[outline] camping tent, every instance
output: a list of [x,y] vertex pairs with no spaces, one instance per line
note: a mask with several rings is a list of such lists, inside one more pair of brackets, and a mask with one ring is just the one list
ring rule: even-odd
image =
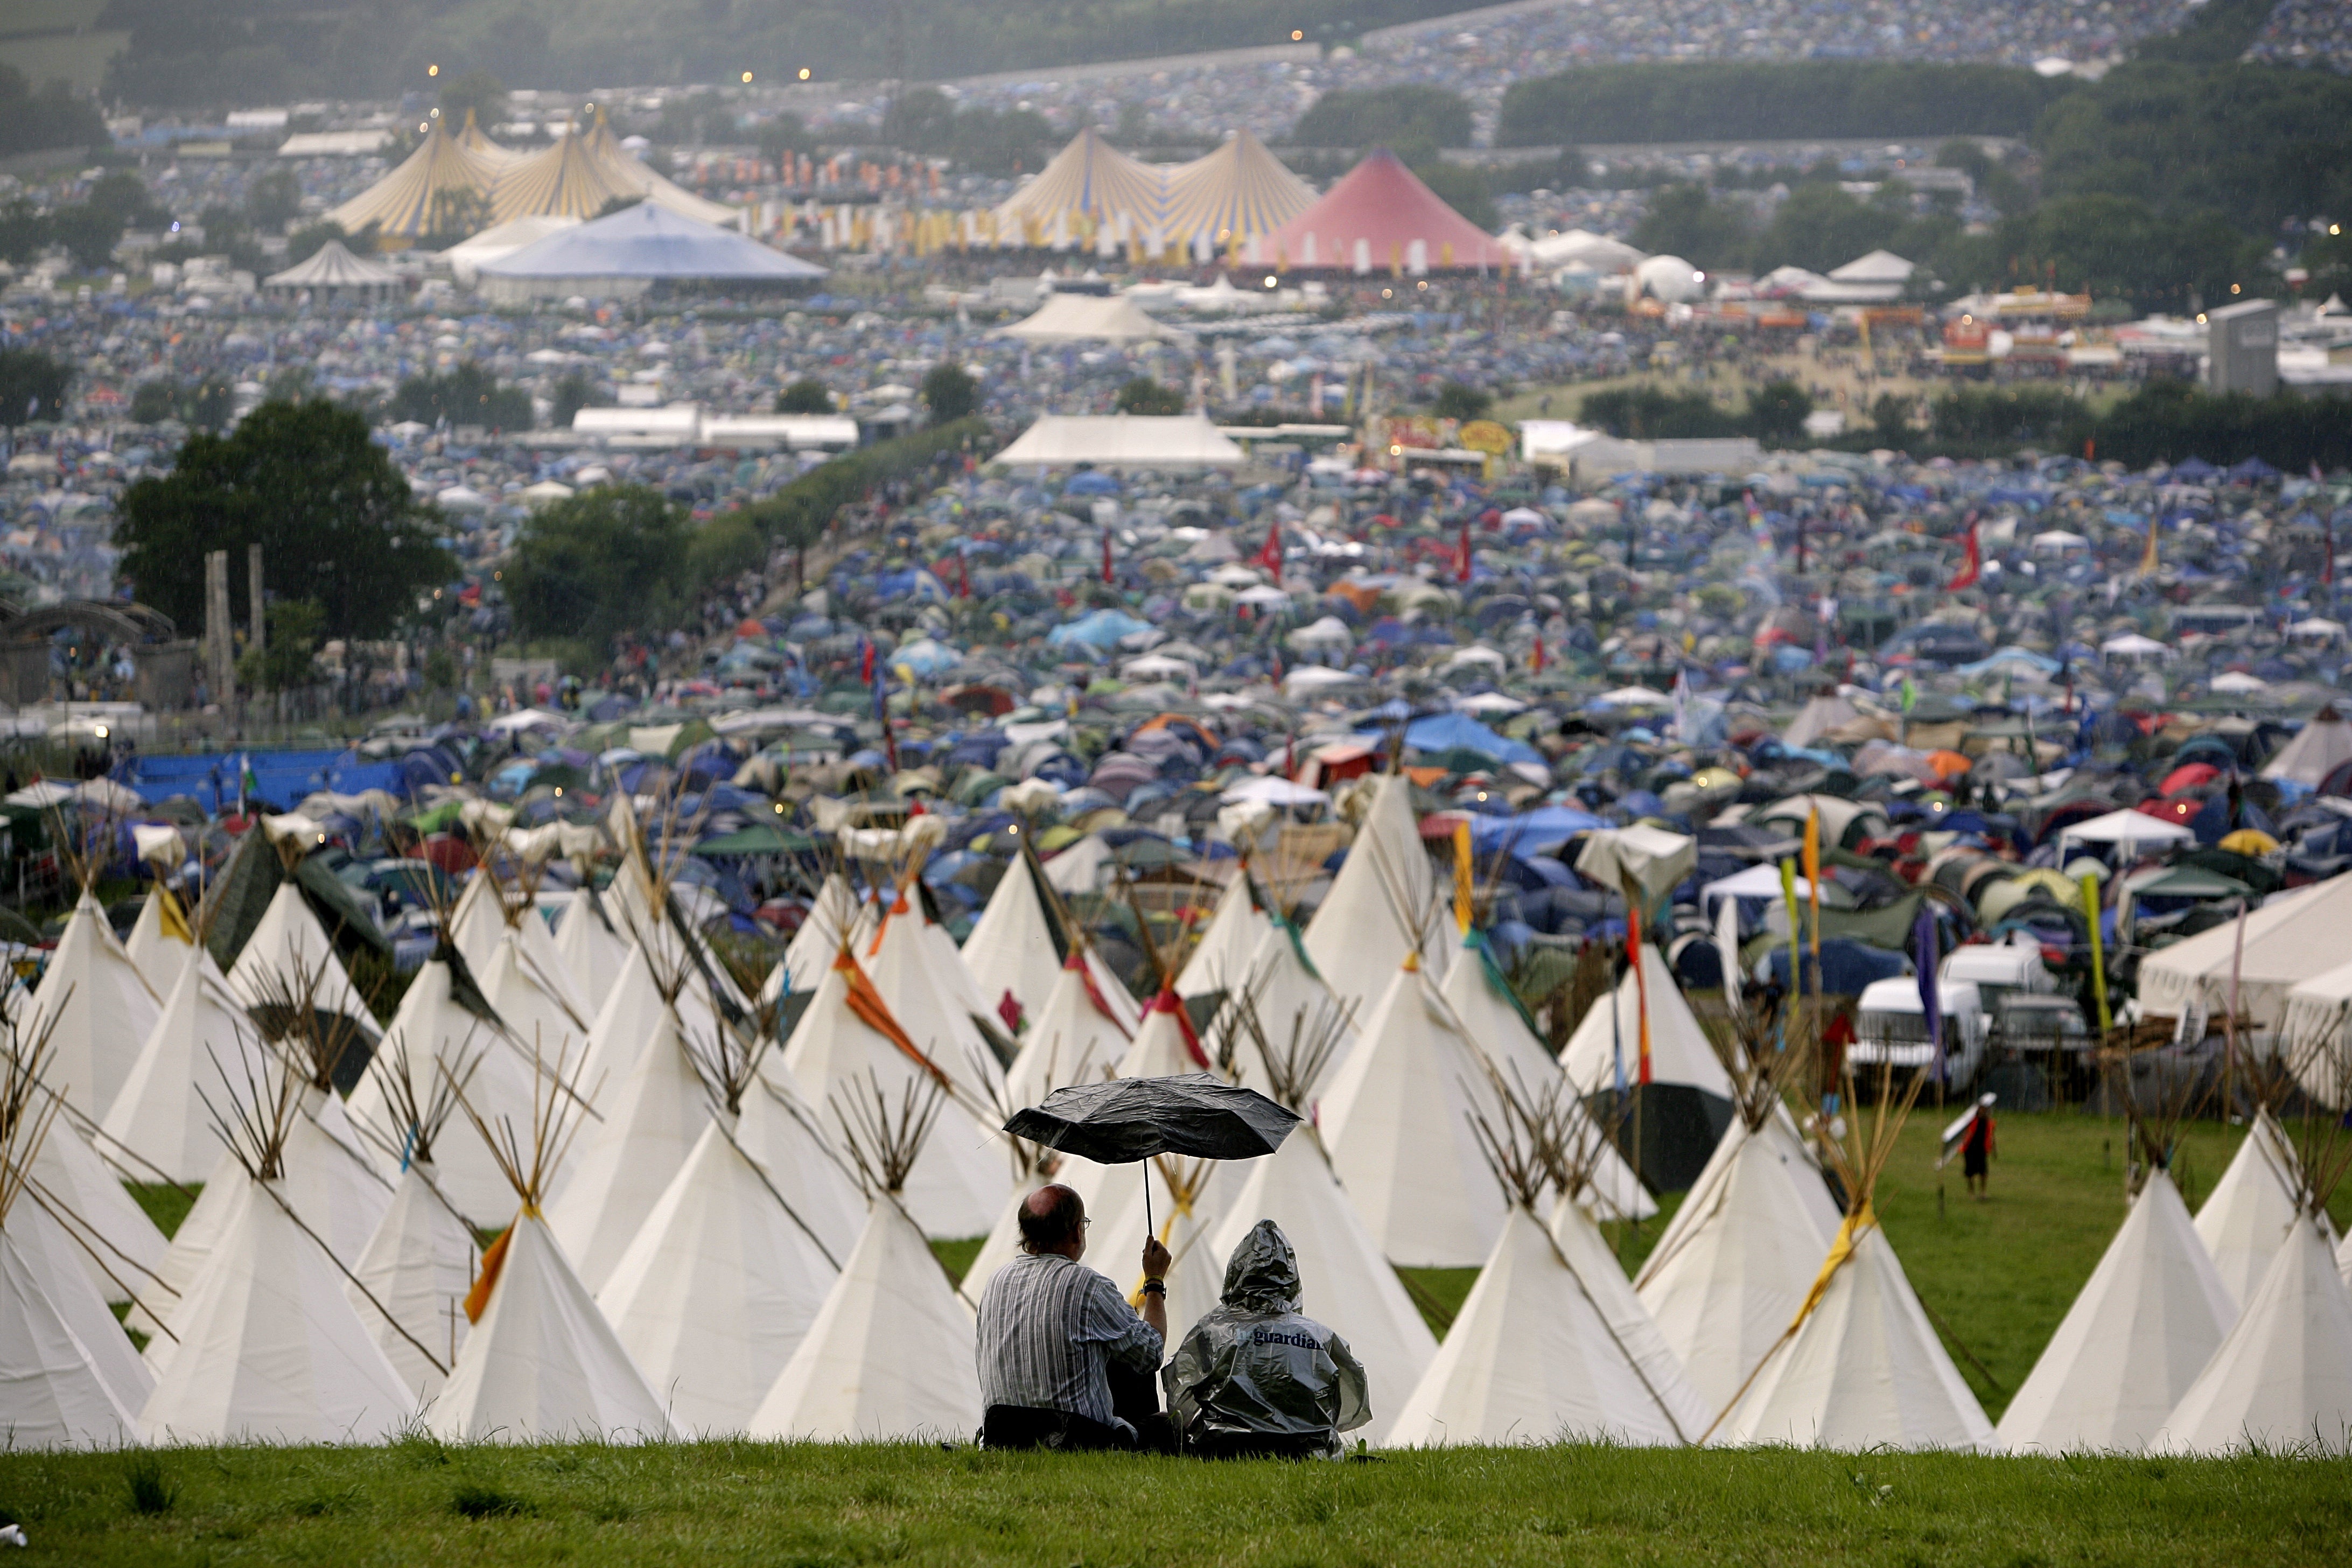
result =
[[994,330],[990,336],[1032,343],[1054,343],[1088,342],[1128,342],[1180,338],[1179,331],[1158,322],[1125,299],[1056,292],[1046,299],[1034,313],[1021,321]]
[[478,286],[487,299],[513,300],[551,295],[634,297],[658,287],[718,283],[736,288],[799,285],[826,277],[828,270],[740,234],[676,212],[649,200],[556,232],[478,268]]
[[1098,468],[1171,470],[1238,468],[1243,458],[1241,448],[1199,415],[1160,416],[1044,416],[992,460],[1007,467],[1071,468],[1084,463]]

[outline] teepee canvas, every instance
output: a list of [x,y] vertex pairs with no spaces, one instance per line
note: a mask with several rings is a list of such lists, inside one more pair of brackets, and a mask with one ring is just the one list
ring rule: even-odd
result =
[[2193,1228],[2213,1260],[2222,1284],[2236,1302],[2247,1300],[2293,1230],[2298,1175],[2295,1152],[2284,1130],[2266,1106],[2259,1110],[2235,1155],[2197,1213]]
[[29,1037],[47,1037],[53,1055],[47,1078],[74,1110],[92,1120],[102,1117],[134,1065],[141,1047],[152,1033],[161,1011],[160,1003],[115,936],[94,896],[85,888],[68,916],[56,950],[50,954],[21,1025]]
[[1317,910],[1304,938],[1307,953],[1333,992],[1368,1016],[1408,954],[1416,954],[1441,973],[1448,954],[1436,909],[1433,875],[1421,842],[1411,803],[1411,784],[1401,774],[1386,774],[1377,782],[1369,811],[1328,894]]
[[596,1094],[604,1117],[582,1131],[575,1169],[548,1205],[547,1223],[591,1292],[598,1290],[710,1122],[709,1106],[688,1058],[685,1037],[674,1013],[666,1013],[632,1071],[612,1089]]
[[962,1439],[978,1428],[982,1417],[972,1319],[929,1249],[921,1229],[898,1199],[943,1098],[935,1084],[908,1080],[892,1094],[869,1077],[862,1100],[843,1102],[845,1134],[874,1194],[866,1227],[795,1352],[752,1415],[748,1430],[755,1437],[815,1440]]
[[311,1222],[299,1218],[286,1152],[310,1088],[306,1070],[289,1056],[272,1063],[268,1076],[247,1087],[248,1097],[224,1110],[223,1139],[239,1169],[215,1178],[232,1189],[202,1269],[169,1315],[168,1334],[151,1342],[147,1358],[157,1381],[139,1415],[141,1433],[150,1441],[382,1442],[403,1429],[417,1405],[345,1292],[346,1279]]
[[475,1277],[478,1251],[465,1218],[437,1185],[436,1154],[458,1090],[470,1083],[475,1058],[456,1056],[446,1062],[420,1046],[414,1052],[401,1040],[371,1062],[370,1074],[381,1083],[399,1134],[392,1141],[399,1170],[391,1204],[353,1268],[350,1293],[381,1309],[373,1334],[406,1385],[427,1400],[440,1389],[467,1327],[461,1306]]
[[[177,978],[193,937],[184,908],[162,880],[155,883],[142,903],[140,916],[124,945],[125,952],[156,997],[166,997]],[[172,829],[173,842],[178,843],[177,830]]]
[[1486,1261],[1500,1231],[1507,1205],[1489,1176],[1472,1126],[1473,1112],[1492,1111],[1494,1089],[1486,1062],[1427,981],[1415,956],[1408,952],[1362,1029],[1360,1039],[1321,1098],[1319,1121],[1339,1177],[1391,1262],[1406,1267],[1475,1267]]
[[100,1124],[104,1137],[132,1152],[169,1181],[201,1182],[218,1159],[220,1145],[210,1108],[222,1105],[232,1086],[241,1087],[261,1064],[260,1040],[208,951],[201,946],[172,942],[179,968],[158,1018]]
[[741,1431],[814,1321],[848,1251],[834,1252],[820,1228],[824,1216],[809,1214],[750,1152],[738,1135],[747,1104],[758,1108],[771,1093],[757,1076],[758,1062],[771,1040],[764,1033],[736,1029],[688,1043],[692,1064],[711,1102],[711,1115],[689,1155],[653,1206],[597,1295],[600,1306],[650,1384],[668,1399],[674,1422],[687,1432],[730,1433]]
[[593,888],[585,885],[574,891],[554,934],[554,953],[572,978],[593,1025],[626,958],[630,945],[626,934],[614,927]]
[[1388,1442],[1399,1446],[1545,1443],[1569,1438],[1651,1446],[1685,1446],[1704,1431],[1706,1413],[1597,1229],[1569,1191],[1558,1207],[1560,1231],[1549,1231],[1535,1213],[1547,1183],[1584,1181],[1602,1140],[1588,1122],[1570,1130],[1560,1110],[1565,1098],[1555,1086],[1530,1104],[1515,1093],[1503,1097],[1497,1119],[1478,1122],[1495,1177],[1511,1199],[1495,1245],[1445,1338],[1389,1430]]
[[1004,1091],[1007,1103],[1017,1110],[1041,1102],[1053,1089],[1108,1076],[1130,1043],[1108,998],[1094,984],[1081,955],[1074,952],[1063,964],[1054,985],[1030,1020],[1019,1052],[1006,1071]]
[[989,1010],[994,1011],[1008,992],[1024,1012],[1034,1015],[1043,1007],[1057,979],[1063,957],[1039,885],[1040,879],[1026,854],[1016,852],[962,947],[961,957]]
[[491,1126],[461,1092],[458,1105],[508,1173],[520,1206],[509,1226],[483,1257],[481,1272],[464,1305],[472,1324],[441,1393],[425,1412],[425,1427],[445,1440],[523,1443],[575,1440],[624,1443],[664,1439],[672,1434],[666,1408],[619,1341],[541,1215],[540,1200],[583,1112],[579,1101],[562,1089],[569,1065],[560,1057],[532,1076],[536,1088],[527,1132],[519,1132],[511,1118]]
[[295,982],[298,976],[313,991],[312,1004],[357,1021],[373,1017],[351,980],[324,930],[302,895],[298,882],[290,878],[280,884],[227,973],[229,987],[250,1005],[265,1005],[279,986]]
[[1229,881],[1208,925],[1184,963],[1176,982],[1176,992],[1188,998],[1244,985],[1251,972],[1251,958],[1273,923],[1258,904],[1256,893],[1246,869]]

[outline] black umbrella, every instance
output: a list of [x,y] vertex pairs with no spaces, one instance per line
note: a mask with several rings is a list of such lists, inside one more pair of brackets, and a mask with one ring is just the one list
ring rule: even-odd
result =
[[[1261,1093],[1202,1072],[1171,1076],[1118,1079],[1069,1086],[1054,1091],[1041,1104],[1017,1112],[1003,1130],[1014,1136],[1105,1164],[1133,1163],[1163,1153],[1213,1159],[1248,1159],[1273,1153],[1302,1118]],[[1146,1179],[1147,1225],[1150,1228],[1150,1187]]]

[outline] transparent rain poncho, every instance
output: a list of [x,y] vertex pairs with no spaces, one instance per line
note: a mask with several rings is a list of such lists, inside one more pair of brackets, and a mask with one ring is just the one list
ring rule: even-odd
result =
[[1171,1414],[1179,1429],[1194,1437],[1208,1434],[1322,1438],[1330,1454],[1340,1452],[1339,1434],[1364,1425],[1371,1416],[1364,1371],[1341,1337],[1299,1312],[1300,1281],[1293,1247],[1273,1220],[1260,1220],[1238,1246],[1226,1270],[1222,1302],[1193,1325],[1163,1373]]

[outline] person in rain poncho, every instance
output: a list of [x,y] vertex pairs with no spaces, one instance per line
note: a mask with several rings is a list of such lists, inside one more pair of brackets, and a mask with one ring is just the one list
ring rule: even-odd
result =
[[1300,1312],[1300,1280],[1293,1247],[1273,1220],[1260,1220],[1237,1247],[1228,1265],[1221,1303],[1192,1327],[1163,1373],[1171,1412],[1186,1451],[1207,1457],[1336,1457],[1341,1450],[1340,1436],[1371,1419],[1365,1372],[1342,1338]]

